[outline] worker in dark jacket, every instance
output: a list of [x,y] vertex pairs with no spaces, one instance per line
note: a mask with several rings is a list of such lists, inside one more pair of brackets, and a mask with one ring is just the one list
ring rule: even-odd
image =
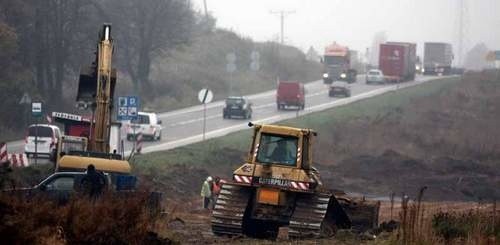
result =
[[91,197],[94,198],[98,197],[102,192],[106,184],[105,178],[103,174],[95,170],[95,166],[93,164],[89,164],[87,168],[86,175],[82,178],[81,183],[82,190]]

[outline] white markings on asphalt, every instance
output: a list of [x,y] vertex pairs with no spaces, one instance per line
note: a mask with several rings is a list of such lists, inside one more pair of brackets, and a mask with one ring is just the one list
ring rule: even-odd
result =
[[[184,125],[201,121],[203,121],[203,117],[189,120],[176,123],[170,124],[171,127]],[[211,119],[218,118],[222,117],[222,114],[215,114],[217,115],[207,116],[206,118],[207,120]]]

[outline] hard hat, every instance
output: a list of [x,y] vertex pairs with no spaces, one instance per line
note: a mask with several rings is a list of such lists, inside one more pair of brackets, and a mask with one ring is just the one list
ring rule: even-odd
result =
[[213,180],[211,176],[208,176],[206,180],[208,181],[212,181]]

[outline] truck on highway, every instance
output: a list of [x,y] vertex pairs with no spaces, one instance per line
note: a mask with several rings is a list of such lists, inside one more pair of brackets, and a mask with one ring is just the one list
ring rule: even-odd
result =
[[395,82],[397,83],[405,81],[414,80],[415,76],[416,62],[417,58],[416,53],[416,44],[412,43],[400,42],[388,42],[380,45],[379,68],[382,72],[384,76],[386,82]]
[[448,43],[434,42],[425,42],[424,45],[424,75],[447,75],[451,74],[452,68],[452,63],[454,58],[452,49],[452,45]]
[[325,84],[330,84],[335,81],[346,81],[350,83],[356,82],[357,70],[353,67],[357,62],[352,60],[352,57],[357,57],[356,55],[352,55],[352,53],[357,54],[346,46],[338,45],[335,41],[334,43],[330,45],[325,48],[324,56],[322,61],[324,65],[323,80]]
[[299,82],[295,81],[280,81],[278,85],[277,94],[277,110],[281,110],[291,106],[297,107],[302,110],[305,108],[305,89],[303,84]]

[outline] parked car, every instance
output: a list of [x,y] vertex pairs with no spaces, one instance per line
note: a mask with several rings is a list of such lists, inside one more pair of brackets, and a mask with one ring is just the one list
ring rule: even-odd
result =
[[228,97],[225,101],[225,105],[223,109],[223,118],[231,118],[235,116],[241,117],[245,119],[248,119],[252,117],[252,103],[251,103],[246,99],[242,97],[232,96]]
[[283,81],[279,82],[277,92],[277,109],[280,110],[290,106],[294,106],[299,108],[303,110],[305,107],[305,89],[303,84],[299,82],[293,81],[294,82],[289,81],[287,82]]
[[381,70],[376,69],[372,69],[368,71],[366,75],[366,84],[376,83],[381,84],[383,84],[385,81],[384,76]]
[[344,81],[338,81],[331,84],[329,89],[329,93],[328,93],[330,97],[334,97],[340,95],[347,97],[350,97],[351,95],[351,89],[349,83]]
[[57,145],[61,135],[60,129],[57,126],[45,124],[35,124],[29,126],[27,130],[25,141],[25,145],[24,149],[25,153],[28,157],[38,157],[43,156],[51,159],[55,156],[52,155],[55,154]]
[[[2,193],[28,200],[36,198],[42,198],[53,201],[60,205],[65,205],[73,198],[77,198],[83,196],[76,194],[84,191],[82,181],[87,172],[56,172],[45,179],[35,186],[27,188],[19,188],[7,190],[2,190]],[[159,192],[147,192],[141,191],[136,189],[137,179],[134,175],[130,175],[107,173],[103,173],[105,185],[103,189],[111,196],[123,199],[124,203],[129,198],[139,195],[147,195],[147,207],[150,212],[162,212],[162,207],[163,193]]]
[[145,112],[138,112],[138,116],[134,119],[129,122],[127,129],[127,139],[132,140],[136,138],[139,133],[142,133],[143,138],[148,138],[152,140],[161,140],[162,136],[162,121],[158,119],[157,113]]

